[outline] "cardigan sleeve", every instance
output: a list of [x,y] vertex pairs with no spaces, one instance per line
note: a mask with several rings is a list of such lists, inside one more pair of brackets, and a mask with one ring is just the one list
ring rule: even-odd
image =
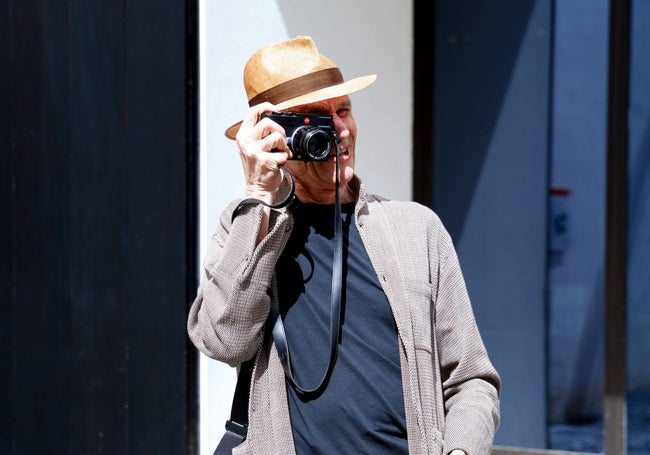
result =
[[477,326],[457,256],[449,235],[445,233],[440,250],[441,256],[436,304],[436,334],[439,353],[445,410],[444,454],[454,449],[463,449],[469,455],[487,455],[491,453],[494,435],[499,424],[499,399],[501,383],[499,375],[490,361]]
[[290,223],[285,212],[273,212],[270,231],[260,243],[256,245],[257,234],[261,224],[262,206],[247,206],[240,211],[235,219],[230,221],[236,201],[222,213],[219,226],[212,238],[203,262],[204,275],[189,313],[187,324],[188,336],[199,350],[210,357],[235,367],[254,356],[262,341],[263,327],[270,309],[269,291],[275,265],[289,235]]

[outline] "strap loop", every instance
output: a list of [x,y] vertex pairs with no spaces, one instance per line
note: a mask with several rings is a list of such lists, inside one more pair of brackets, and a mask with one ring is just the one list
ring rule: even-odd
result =
[[[246,205],[260,204],[273,209],[278,209],[283,208],[291,203],[293,200],[295,192],[295,182],[294,178],[288,170],[287,170],[286,174],[289,178],[290,188],[289,192],[285,198],[280,202],[276,204],[269,204],[259,199],[253,198],[247,198],[241,201],[234,210],[231,217],[231,222],[233,222],[236,217],[241,209]],[[280,171],[284,180],[285,177],[285,173],[282,166],[279,166]]]

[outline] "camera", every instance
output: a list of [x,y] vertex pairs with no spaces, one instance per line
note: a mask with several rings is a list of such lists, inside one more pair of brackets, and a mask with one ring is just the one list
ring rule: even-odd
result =
[[295,113],[289,112],[274,112],[267,114],[263,114],[261,118],[269,118],[284,128],[285,130],[289,148],[292,153],[292,160],[313,161],[322,161],[327,160],[333,147],[337,147],[336,141],[337,136],[333,126],[332,117],[327,115]]

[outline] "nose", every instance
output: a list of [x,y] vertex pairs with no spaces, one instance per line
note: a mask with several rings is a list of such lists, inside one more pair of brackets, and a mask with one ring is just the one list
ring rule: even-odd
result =
[[350,131],[345,121],[341,118],[334,114],[333,118],[334,128],[340,138],[344,138],[349,136],[350,132]]

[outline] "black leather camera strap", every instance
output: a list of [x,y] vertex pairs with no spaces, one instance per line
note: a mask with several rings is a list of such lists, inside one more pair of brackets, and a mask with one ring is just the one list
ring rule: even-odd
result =
[[252,358],[241,365],[234,394],[231,410],[230,419],[226,423],[226,429],[234,432],[245,438],[246,437],[248,421],[248,407],[250,386],[255,358]]
[[315,394],[321,392],[333,369],[336,360],[340,329],[341,311],[343,247],[342,223],[339,190],[339,173],[338,144],[337,142],[336,171],[335,183],[336,187],[335,198],[334,242],[332,285],[330,308],[330,328],[329,332],[330,355],[328,364],[320,381],[315,387],[304,387],[298,384],[294,377],[289,348],[279,307],[274,292],[270,292],[271,304],[271,310],[270,317],[273,322],[273,328],[272,332],[278,354],[288,381],[301,394]]
[[[330,307],[330,323],[329,336],[330,354],[328,364],[320,381],[315,387],[304,387],[298,384],[294,377],[289,348],[275,292],[270,291],[271,307],[269,317],[273,326],[272,333],[278,354],[288,381],[300,394],[313,394],[320,392],[332,371],[336,360],[340,330],[341,312],[342,278],[343,244],[342,223],[339,188],[339,161],[338,136],[335,135],[336,152],[335,167],[335,198],[333,266]],[[292,202],[295,192],[295,181],[289,170],[284,170],[290,181],[290,190],[287,196],[278,204],[269,204],[256,198],[248,198],[241,201],[234,210],[232,216],[233,221],[243,206],[250,204],[260,204],[275,209],[283,208]]]
[[295,181],[293,177],[290,172],[284,171],[282,166],[279,167],[283,174],[283,177],[286,173],[289,179],[290,189],[288,194],[283,200],[276,204],[269,204],[261,200],[254,198],[248,198],[241,200],[234,210],[231,217],[231,223],[235,219],[239,211],[246,205],[260,204],[267,207],[274,209],[279,209],[284,207],[288,205],[293,200],[295,192]]
[[233,449],[241,444],[247,438],[248,422],[248,415],[249,393],[255,357],[241,364],[231,409],[230,419],[226,421],[225,427],[226,431],[219,442],[213,454],[214,455],[232,455]]

